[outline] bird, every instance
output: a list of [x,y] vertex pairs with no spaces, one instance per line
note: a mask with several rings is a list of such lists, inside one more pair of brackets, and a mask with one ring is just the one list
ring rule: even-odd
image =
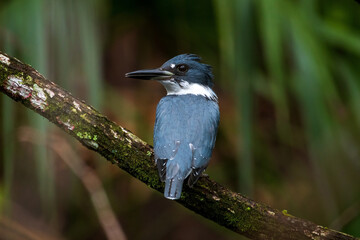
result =
[[211,66],[203,63],[198,55],[194,54],[180,54],[167,61],[160,67],[155,69],[139,70],[131,72],[125,74],[125,77],[146,80],[154,80],[160,82],[165,88],[168,94],[159,101],[156,110],[156,115],[153,138],[154,146],[154,156],[161,182],[165,182],[164,197],[168,199],[175,200],[180,199],[184,181],[187,180],[188,187],[193,187],[208,165],[215,145],[216,138],[220,117],[218,102],[218,98],[213,89],[213,75]]

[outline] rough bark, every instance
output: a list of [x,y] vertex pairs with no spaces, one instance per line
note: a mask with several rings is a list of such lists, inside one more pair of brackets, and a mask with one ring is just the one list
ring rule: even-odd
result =
[[[164,186],[159,180],[153,157],[153,151],[152,147],[126,129],[113,122],[84,102],[74,97],[68,92],[45,78],[30,66],[22,63],[18,60],[0,52],[0,91],[46,118],[75,138],[88,148],[99,153],[109,161],[117,165],[122,169],[152,188],[161,192]],[[202,177],[194,187],[189,189],[185,184],[182,197],[178,202],[187,208],[227,228],[252,239],[299,239],[331,239],[335,240],[356,239],[355,237],[323,227],[309,221],[292,216],[285,211],[280,211],[254,201],[230,190],[207,177]]]

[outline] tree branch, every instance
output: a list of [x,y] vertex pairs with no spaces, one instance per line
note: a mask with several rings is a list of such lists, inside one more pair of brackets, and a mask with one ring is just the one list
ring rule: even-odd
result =
[[[22,63],[18,60],[0,52],[0,91],[46,118],[75,138],[85,146],[101,155],[150,187],[162,193],[164,185],[160,182],[154,162],[152,147],[126,129],[116,124],[82,101],[74,97],[68,92],[45,78],[30,66]],[[356,239],[355,237],[317,225],[307,220],[298,218],[256,202],[226,188],[206,177],[202,177],[194,187],[190,188],[184,185],[184,190],[181,198],[178,202],[187,208],[227,228],[252,239],[335,239],[339,240]]]

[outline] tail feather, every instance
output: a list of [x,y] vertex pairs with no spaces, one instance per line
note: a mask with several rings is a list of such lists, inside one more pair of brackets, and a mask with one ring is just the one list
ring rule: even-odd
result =
[[173,159],[169,159],[166,164],[165,188],[164,192],[164,196],[169,199],[175,200],[180,198],[184,181],[190,173],[191,169],[191,153],[190,148],[183,144],[179,148],[176,155]]
[[181,195],[183,184],[184,179],[181,179],[173,178],[171,179],[166,179],[165,184],[164,197],[169,199],[174,200],[179,199]]
[[161,181],[163,182],[165,181],[166,173],[166,166],[168,159],[157,159],[156,162],[158,170],[159,176]]
[[192,170],[188,178],[188,185],[189,187],[193,187],[193,186],[197,181],[201,175],[204,171],[206,167],[201,167],[203,168],[197,168]]

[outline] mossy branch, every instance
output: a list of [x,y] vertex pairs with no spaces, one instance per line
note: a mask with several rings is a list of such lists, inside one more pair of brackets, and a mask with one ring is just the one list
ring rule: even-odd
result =
[[[46,118],[75,138],[85,146],[101,155],[150,187],[161,192],[164,186],[159,180],[153,157],[153,151],[152,147],[129,131],[113,122],[84,102],[74,97],[68,92],[45,78],[30,66],[23,63],[18,60],[0,52],[0,91]],[[247,198],[226,188],[206,177],[202,177],[194,187],[190,188],[185,185],[182,196],[178,202],[185,207],[227,228],[252,239],[328,239],[339,240],[356,239],[355,237],[317,225],[309,221],[292,216],[283,211],[276,210]]]

